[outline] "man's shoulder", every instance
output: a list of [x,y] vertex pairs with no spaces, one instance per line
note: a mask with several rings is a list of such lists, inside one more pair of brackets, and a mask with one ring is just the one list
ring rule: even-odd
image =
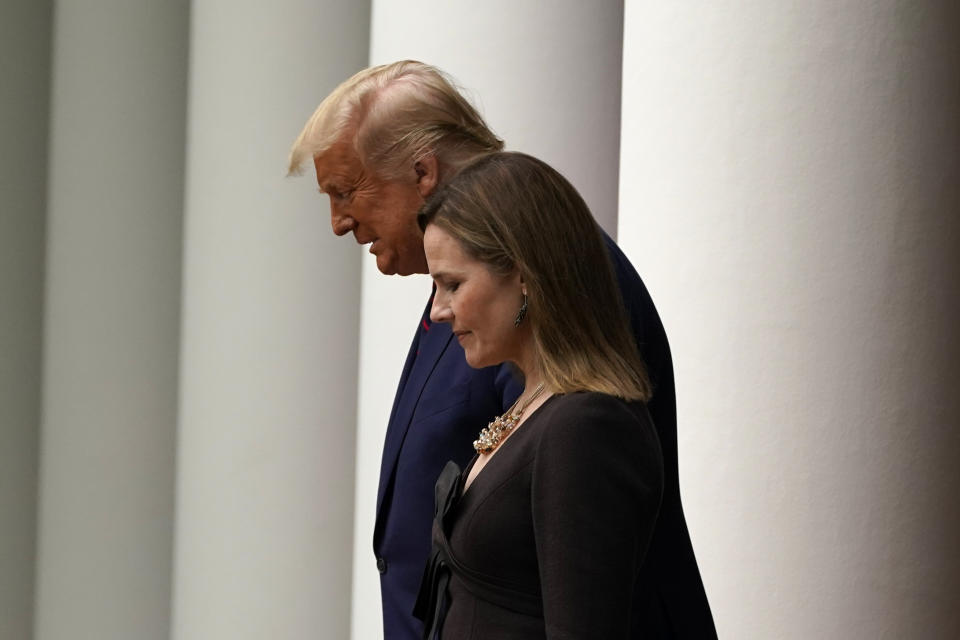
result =
[[615,241],[601,228],[601,234],[608,251],[618,279],[622,287],[625,282],[635,282],[643,287],[643,282],[635,268],[629,259]]
[[477,369],[473,368],[467,363],[461,347],[456,341],[451,341],[435,363],[432,370],[419,389],[404,384],[403,394],[417,394],[416,404],[418,413],[428,411],[432,405],[449,405],[465,403],[476,406],[485,416],[491,406],[499,411],[505,401],[511,403],[519,393],[519,387],[509,365],[503,364]]

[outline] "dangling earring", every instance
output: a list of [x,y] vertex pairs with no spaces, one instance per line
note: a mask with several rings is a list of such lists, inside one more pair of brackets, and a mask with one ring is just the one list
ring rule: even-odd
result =
[[517,314],[515,321],[515,327],[519,327],[526,315],[528,308],[527,294],[523,291],[523,303]]

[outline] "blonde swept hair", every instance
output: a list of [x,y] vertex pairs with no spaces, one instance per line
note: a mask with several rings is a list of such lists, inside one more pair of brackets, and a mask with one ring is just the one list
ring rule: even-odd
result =
[[322,154],[345,136],[350,136],[362,164],[384,179],[396,179],[412,168],[413,164],[431,154],[437,157],[442,180],[479,155],[503,149],[503,141],[492,133],[478,112],[460,93],[451,79],[439,69],[421,62],[406,60],[363,69],[341,84],[323,100],[306,124],[292,146],[288,163],[289,174],[299,173],[303,164]]
[[541,160],[516,152],[491,153],[464,167],[457,176],[427,199],[417,219],[422,229],[432,223],[456,239],[467,254],[487,265],[493,272],[506,275],[518,270],[527,288],[529,310],[525,321],[530,321],[543,381],[553,392],[596,391],[630,400],[649,400],[651,393],[649,380],[630,327],[608,252],[599,227],[576,189],[558,172]]

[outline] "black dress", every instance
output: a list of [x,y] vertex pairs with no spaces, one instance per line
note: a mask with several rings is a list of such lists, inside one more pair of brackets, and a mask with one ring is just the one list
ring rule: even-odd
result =
[[657,436],[644,406],[596,393],[576,393],[551,397],[516,430],[463,493],[462,487],[473,461],[462,474],[451,462],[437,482],[437,512],[433,532],[434,547],[424,578],[416,613],[426,622],[425,638],[437,633],[443,640],[561,638],[616,640],[620,638],[664,636],[669,625],[644,560],[660,505],[663,483],[662,458]]

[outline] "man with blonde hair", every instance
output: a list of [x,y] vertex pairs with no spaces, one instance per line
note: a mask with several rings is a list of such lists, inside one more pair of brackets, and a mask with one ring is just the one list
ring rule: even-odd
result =
[[[312,160],[320,190],[329,196],[333,232],[340,237],[352,232],[358,244],[369,244],[379,270],[387,276],[428,272],[416,215],[426,197],[473,159],[503,148],[503,142],[491,132],[480,115],[440,70],[416,61],[403,61],[362,70],[341,84],[317,108],[294,143],[288,164],[291,174]],[[449,459],[464,467],[473,455],[472,443],[481,428],[511,405],[522,389],[505,366],[471,369],[448,324],[430,324],[431,293],[403,368],[386,432],[381,465],[373,546],[380,577],[385,638],[411,640],[421,637],[423,625],[412,613],[425,562],[430,551],[435,479]],[[715,638],[715,631],[681,507],[677,466],[676,409],[672,363],[667,339],[655,307],[635,270],[613,241],[605,236],[624,302],[654,390],[649,409],[659,435],[664,459],[664,491],[660,512],[647,557],[655,581],[635,588],[657,592],[662,611],[644,613],[644,618],[659,621],[657,637]]]

